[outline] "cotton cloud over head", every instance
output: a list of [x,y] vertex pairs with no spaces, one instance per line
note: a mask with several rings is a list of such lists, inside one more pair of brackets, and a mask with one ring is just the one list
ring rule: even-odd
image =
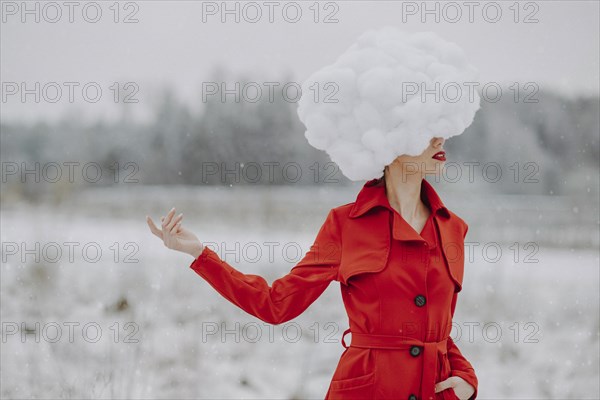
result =
[[297,112],[306,129],[305,135],[309,143],[316,148],[327,152],[345,176],[352,180],[367,180],[380,176],[384,167],[401,154],[419,155],[427,148],[432,137],[449,138],[460,134],[471,124],[480,105],[480,97],[472,85],[477,82],[478,71],[467,62],[465,54],[460,47],[441,38],[432,32],[407,33],[390,26],[377,30],[367,31],[333,63],[312,74],[303,84]]

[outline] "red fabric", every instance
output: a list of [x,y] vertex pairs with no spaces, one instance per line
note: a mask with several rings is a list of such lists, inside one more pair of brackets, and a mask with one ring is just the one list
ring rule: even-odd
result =
[[[435,394],[434,385],[450,376],[460,376],[476,389],[470,400],[476,399],[478,382],[473,368],[449,336],[458,293],[462,288],[464,261],[464,238],[468,228],[465,222],[446,208],[433,188],[426,180],[422,180],[421,197],[432,212],[421,232],[417,233],[389,204],[383,180],[370,180],[361,190],[355,202],[334,208],[330,211],[313,244],[301,261],[286,274],[269,285],[261,276],[242,273],[224,261],[209,247],[189,266],[230,302],[267,323],[279,324],[297,317],[318,298],[333,280],[338,281],[350,324],[349,331],[362,336],[362,343],[351,342],[341,355],[325,399],[369,398],[406,399],[413,393],[418,399],[453,400],[458,398],[451,388]],[[381,337],[394,344],[402,337],[404,344],[396,348],[373,347],[373,343],[380,345]],[[415,300],[416,295],[425,296],[425,304],[418,306]],[[420,346],[421,352],[415,356],[410,353],[411,346]]]

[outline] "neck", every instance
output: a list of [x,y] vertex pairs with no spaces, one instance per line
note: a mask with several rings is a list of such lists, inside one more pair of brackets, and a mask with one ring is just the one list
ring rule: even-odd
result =
[[409,222],[419,218],[427,213],[427,207],[421,199],[421,188],[423,175],[419,173],[415,174],[408,174],[399,168],[390,168],[389,166],[385,168],[384,179],[386,191],[386,195],[390,204],[395,210],[399,212],[404,219]]

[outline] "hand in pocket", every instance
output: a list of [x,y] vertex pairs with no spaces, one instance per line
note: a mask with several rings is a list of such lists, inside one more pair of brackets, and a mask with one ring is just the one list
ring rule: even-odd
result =
[[461,400],[468,400],[472,396],[475,391],[475,389],[463,379],[459,377],[455,376],[450,376],[449,378],[436,384],[435,389],[436,393],[440,392],[444,390],[452,390],[457,398]]

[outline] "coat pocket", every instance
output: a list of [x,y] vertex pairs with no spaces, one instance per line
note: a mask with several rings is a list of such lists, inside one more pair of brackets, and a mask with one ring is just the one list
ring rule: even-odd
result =
[[460,399],[456,394],[453,388],[449,388],[441,392],[446,394],[445,395],[444,399],[447,400],[460,400]]
[[340,399],[373,399],[375,380],[375,373],[372,372],[365,375],[356,377],[338,380],[332,380],[329,389],[328,394],[326,398],[331,400]]
[[[443,354],[442,359],[442,363],[440,373],[440,377],[439,382],[448,379],[451,375],[451,366],[447,354]],[[456,394],[453,388],[449,388],[437,393],[441,395],[441,400],[460,400]],[[440,398],[437,395],[436,398]]]

